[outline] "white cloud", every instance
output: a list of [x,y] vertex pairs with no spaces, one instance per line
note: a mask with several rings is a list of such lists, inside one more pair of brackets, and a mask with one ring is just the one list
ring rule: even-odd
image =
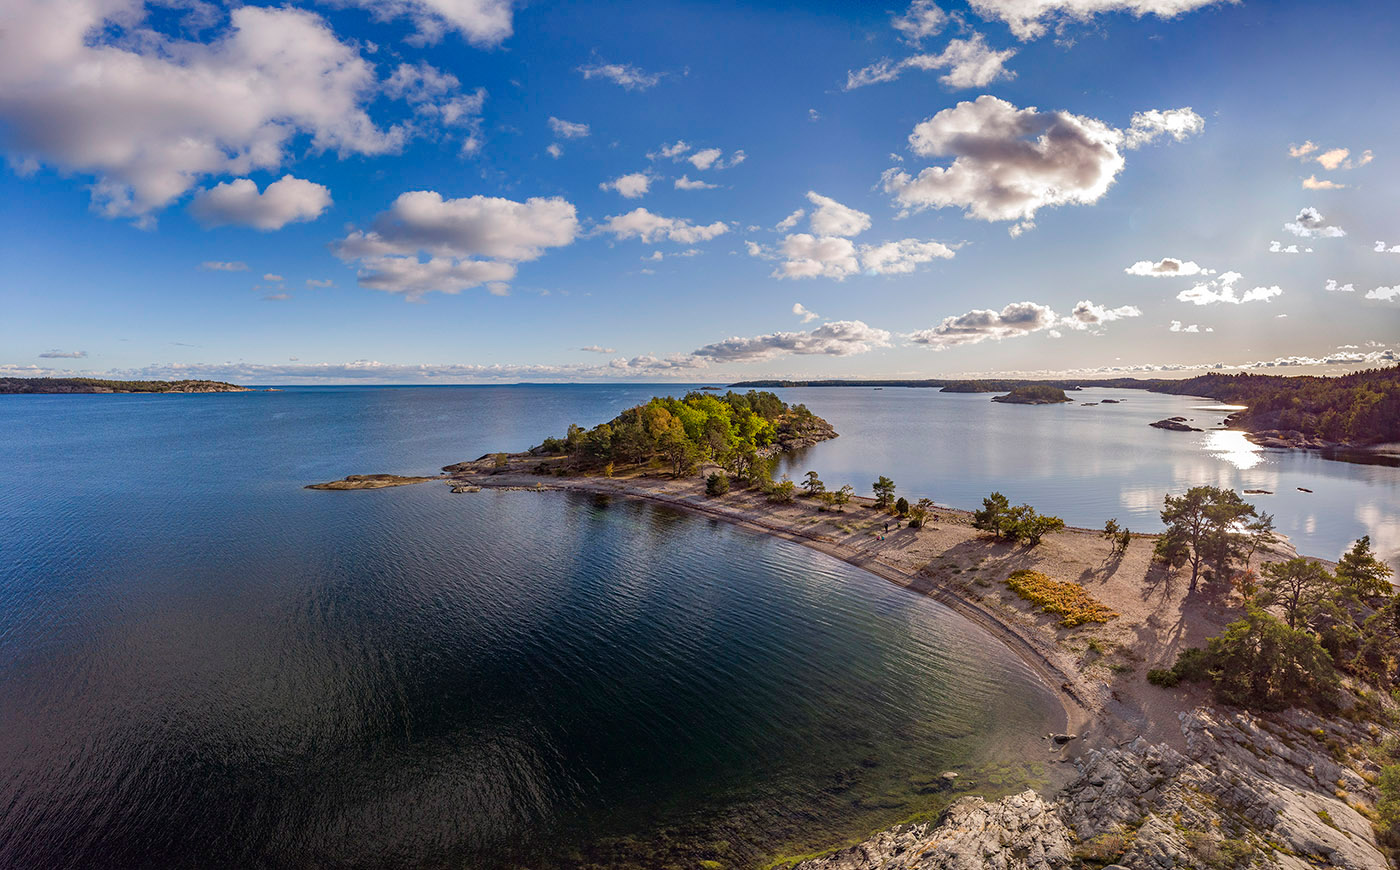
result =
[[551,130],[556,137],[564,139],[587,138],[590,134],[590,128],[588,124],[571,122],[551,116],[548,121]]
[[871,219],[869,214],[846,206],[831,198],[809,191],[805,196],[814,207],[809,218],[809,224],[814,233],[824,236],[838,236],[847,237],[860,234],[871,226]]
[[1148,260],[1138,261],[1123,270],[1130,275],[1152,277],[1185,277],[1200,274],[1212,274],[1213,270],[1202,268],[1193,261],[1170,257],[1166,257],[1156,262]]
[[674,180],[674,188],[680,190],[690,190],[715,189],[718,185],[705,182],[699,179],[692,180],[686,174]]
[[369,9],[380,21],[402,16],[411,17],[418,31],[417,38],[410,41],[432,43],[438,41],[446,30],[457,32],[474,44],[481,46],[495,46],[512,34],[512,0],[339,0],[344,3]]
[[532,198],[522,203],[502,198],[479,196],[447,200],[434,190],[402,193],[388,210],[377,215],[369,231],[354,230],[334,247],[341,260],[358,263],[360,285],[374,289],[402,293],[415,299],[429,292],[455,293],[490,282],[507,282],[515,276],[517,262],[537,259],[547,248],[570,245],[579,231],[575,206],[561,198]]
[[1214,331],[1212,327],[1201,327],[1197,324],[1184,325],[1181,321],[1176,320],[1172,320],[1169,327],[1169,331],[1175,333],[1199,333],[1204,332],[1209,333]]
[[1388,247],[1384,241],[1376,241],[1373,251],[1379,253],[1395,253],[1400,254],[1400,244]]
[[747,243],[750,256],[782,259],[772,276],[776,278],[796,279],[822,277],[842,280],[863,271],[870,275],[903,274],[913,272],[918,265],[937,259],[949,259],[955,255],[954,249],[939,242],[907,239],[876,244],[857,245],[847,238],[835,236],[814,236],[803,232],[786,236],[778,243],[776,254],[771,254],[755,243]]
[[469,93],[461,93],[459,80],[454,76],[439,70],[426,63],[413,64],[399,64],[395,71],[384,83],[384,91],[388,96],[406,101],[411,105],[416,116],[430,120],[443,126],[465,128],[466,132],[461,149],[464,154],[475,153],[481,146],[481,117],[487,94],[483,87]]
[[890,274],[905,274],[914,272],[917,265],[939,259],[952,259],[955,254],[954,249],[937,241],[924,241],[911,238],[872,245],[860,245],[860,258],[862,267],[867,274],[883,275]]
[[697,169],[704,170],[709,169],[721,156],[723,152],[718,148],[706,148],[694,153],[687,158]]
[[614,64],[596,63],[579,67],[579,71],[586,79],[601,78],[611,81],[627,90],[646,90],[659,83],[663,74],[657,73],[648,73],[633,64]]
[[1308,139],[1301,145],[1291,145],[1289,149],[1289,156],[1298,159],[1304,159],[1318,150],[1318,146]]
[[1318,179],[1315,175],[1311,175],[1302,181],[1302,188],[1309,190],[1331,190],[1344,188],[1347,186],[1325,179]]
[[552,143],[545,148],[546,152],[553,158],[557,160],[563,155],[563,148],[557,143]]
[[236,272],[247,271],[249,267],[246,263],[239,261],[208,261],[201,263],[200,268],[204,270]]
[[1204,7],[1236,0],[971,0],[971,9],[984,18],[1004,20],[1019,39],[1026,40],[1042,36],[1050,26],[1064,19],[1086,21],[1096,14],[1112,12],[1127,12],[1140,18],[1148,15],[1169,18]]
[[1126,132],[1125,148],[1135,149],[1152,142],[1161,136],[1166,135],[1179,142],[1202,132],[1205,125],[1204,119],[1189,107],[1167,110],[1151,110],[1135,113]]
[[363,109],[379,88],[373,68],[352,46],[341,42],[319,16],[300,9],[241,6],[229,12],[230,27],[207,42],[174,40],[145,27],[145,6],[137,0],[65,0],[9,0],[2,11],[5,48],[0,53],[0,123],[7,127],[12,159],[45,162],[64,170],[94,174],[94,206],[108,217],[142,217],[180,197],[207,176],[276,169],[284,162],[294,139],[306,135],[311,150],[355,154],[380,154],[397,150],[406,136],[403,127],[381,130]]
[[975,309],[964,314],[946,318],[937,326],[911,333],[908,337],[911,342],[928,346],[936,350],[994,340],[1017,337],[1053,328],[1059,319],[1051,308],[1031,302],[1009,303],[1000,311],[985,309]]
[[1309,206],[1301,209],[1293,222],[1287,223],[1282,227],[1287,231],[1302,238],[1312,238],[1316,237],[1331,238],[1342,237],[1346,235],[1343,229],[1327,222],[1323,215],[1315,208]]
[[788,354],[809,355],[848,356],[867,352],[877,347],[889,347],[890,333],[857,321],[832,321],[807,332],[777,332],[748,338],[734,337],[702,347],[693,352],[694,356],[725,362],[747,362],[766,359]]
[[1239,272],[1227,271],[1215,279],[1194,285],[1191,289],[1182,291],[1176,297],[1178,301],[1187,302],[1200,306],[1204,306],[1219,303],[1239,304],[1257,301],[1268,301],[1282,294],[1282,290],[1277,286],[1265,287],[1255,287],[1238,294],[1235,286],[1243,276]]
[[616,352],[613,348],[598,346],[600,345],[590,345],[579,348],[580,351],[602,354],[612,354]]
[[806,214],[805,209],[798,208],[776,224],[775,229],[781,232],[785,232],[795,227]]
[[1126,134],[1098,120],[1062,112],[1041,112],[1034,108],[1020,109],[1003,100],[985,94],[974,101],[960,103],[918,124],[909,138],[911,150],[921,156],[953,156],[951,166],[929,167],[912,177],[901,169],[888,169],[882,177],[884,189],[905,209],[961,207],[969,218],[991,221],[1031,221],[1039,208],[1071,204],[1093,204],[1103,196],[1125,164],[1121,150]]
[[1324,290],[1328,292],[1355,292],[1355,286],[1351,283],[1340,285],[1335,279],[1326,279]]
[[801,303],[794,303],[792,309],[792,313],[800,317],[802,322],[806,323],[819,318],[818,314],[805,308]]
[[266,273],[262,276],[264,281],[273,282],[281,282],[285,280],[282,275],[271,273]]
[[614,234],[619,239],[639,238],[646,243],[664,239],[684,244],[691,244],[712,239],[728,231],[728,226],[720,221],[705,225],[697,225],[685,219],[663,217],[640,207],[631,212],[608,217],[601,230]]
[[599,187],[603,190],[614,190],[622,196],[631,199],[638,198],[648,193],[652,178],[646,172],[637,172],[624,175],[610,181],[600,183]]
[[1291,244],[1285,247],[1279,241],[1271,241],[1268,249],[1268,253],[1294,254],[1305,253],[1313,253],[1313,248],[1306,248],[1300,249],[1297,244]]
[[1070,314],[1061,321],[1061,325],[1076,329],[1089,329],[1105,323],[1128,318],[1142,317],[1142,311],[1135,306],[1128,305],[1112,308],[1099,305],[1087,300],[1080,300]]
[[905,12],[892,18],[891,25],[902,34],[903,38],[911,44],[917,45],[925,38],[939,33],[947,23],[948,15],[931,0],[913,0]]
[[41,352],[38,357],[44,359],[83,359],[88,357],[87,351],[72,351],[50,350],[45,352]]
[[868,85],[897,80],[904,71],[914,69],[925,71],[949,70],[939,78],[941,83],[950,88],[984,87],[997,80],[1015,78],[1015,73],[1005,68],[1005,63],[1016,54],[1016,49],[992,50],[981,33],[976,33],[969,39],[952,39],[941,53],[914,55],[898,61],[884,59],[859,70],[849,71],[844,89],[848,91]]
[[678,161],[684,153],[690,150],[690,145],[683,140],[678,140],[677,142],[669,144],[664,144],[659,148],[657,152],[647,154],[648,158],[654,160],[660,158],[664,158]]
[[1400,285],[1386,287],[1378,287],[1371,290],[1366,293],[1364,298],[1369,299],[1387,301],[1394,299],[1400,299]]
[[288,175],[270,184],[260,193],[255,182],[246,178],[221,183],[198,194],[191,203],[190,212],[204,226],[240,225],[268,231],[280,229],[290,223],[315,220],[332,204],[330,193],[326,186]]

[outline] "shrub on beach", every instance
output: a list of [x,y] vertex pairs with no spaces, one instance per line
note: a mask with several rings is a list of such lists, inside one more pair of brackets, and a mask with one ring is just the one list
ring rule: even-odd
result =
[[1057,581],[1040,572],[1023,569],[1013,572],[1007,579],[1008,586],[1022,598],[1040,606],[1042,610],[1060,615],[1061,627],[1073,627],[1087,623],[1105,623],[1119,615],[1095,599],[1079,584],[1066,581]]
[[730,484],[729,479],[726,475],[718,473],[711,473],[706,480],[706,494],[709,496],[718,496],[726,494],[730,488]]

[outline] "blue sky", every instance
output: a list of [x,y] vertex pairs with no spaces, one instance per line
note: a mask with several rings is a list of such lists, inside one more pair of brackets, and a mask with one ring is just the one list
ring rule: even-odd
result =
[[906,4],[512,3],[507,0],[395,0],[228,7],[181,0],[0,0],[0,301],[0,373],[222,378],[256,383],[724,379],[752,377],[939,376],[973,373],[1190,373],[1216,366],[1331,372],[1395,362],[1400,323],[1400,178],[1392,145],[1398,138],[1394,4],[1179,0],[983,0]]

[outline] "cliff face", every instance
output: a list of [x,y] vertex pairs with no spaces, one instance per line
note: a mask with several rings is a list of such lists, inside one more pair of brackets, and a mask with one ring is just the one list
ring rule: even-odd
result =
[[1367,777],[1375,766],[1342,748],[1377,744],[1381,730],[1295,711],[1265,720],[1243,713],[1201,708],[1179,715],[1186,752],[1140,738],[1126,745],[1092,748],[1075,761],[1079,775],[1053,804],[1029,791],[990,803],[968,797],[953,805],[936,824],[906,826],[881,833],[862,844],[798,865],[800,870],[954,870],[985,867],[1003,870],[1046,870],[1075,866],[1107,866],[1134,868],[1281,868],[1293,870],[1322,866],[1350,870],[1383,870],[1391,865],[1377,844],[1370,822],[1357,810],[1375,802]]

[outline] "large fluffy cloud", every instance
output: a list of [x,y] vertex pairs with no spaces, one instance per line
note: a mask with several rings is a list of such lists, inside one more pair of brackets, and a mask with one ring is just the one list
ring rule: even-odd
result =
[[809,190],[806,198],[815,206],[809,218],[809,224],[814,233],[825,236],[841,236],[845,237],[858,235],[871,227],[871,219],[869,214],[844,205],[833,199]]
[[982,34],[974,33],[970,39],[952,39],[941,53],[933,54],[918,54],[896,61],[885,59],[859,70],[849,72],[843,89],[850,91],[863,86],[896,80],[904,71],[914,69],[926,71],[947,70],[938,80],[947,87],[960,89],[985,86],[997,80],[1014,78],[1015,73],[1006,69],[1005,63],[1016,54],[1016,49],[996,50],[990,48]]
[[1200,274],[1210,274],[1211,270],[1202,268],[1193,261],[1170,257],[1166,257],[1156,262],[1148,260],[1137,261],[1125,269],[1125,273],[1136,276],[1155,277],[1185,277]]
[[455,31],[476,45],[488,46],[497,45],[512,34],[512,0],[338,0],[348,5],[360,6],[370,10],[381,20],[402,16],[409,17],[418,29],[417,41],[435,42],[447,31]]
[[300,9],[242,6],[229,12],[229,27],[207,43],[172,39],[148,27],[143,4],[137,0],[9,0],[0,7],[0,134],[12,159],[34,161],[96,176],[93,204],[107,216],[142,216],[177,199],[204,177],[280,167],[294,138],[305,135],[311,148],[349,154],[379,154],[399,148],[404,129],[381,130],[363,109],[378,87],[373,67],[350,45],[341,42],[319,16]]
[[791,332],[777,332],[748,338],[734,337],[702,347],[693,352],[695,356],[723,362],[745,362],[770,358],[786,354],[846,356],[867,352],[876,347],[889,346],[890,332],[857,321],[833,321],[809,331]]
[[1235,286],[1243,276],[1239,272],[1227,271],[1216,278],[1195,285],[1190,289],[1181,291],[1177,296],[1178,301],[1187,302],[1200,306],[1210,305],[1219,303],[1240,304],[1258,301],[1269,301],[1283,293],[1279,286],[1257,287],[1238,293]]
[[684,244],[691,244],[712,239],[728,231],[728,226],[719,220],[707,225],[698,225],[686,219],[664,217],[640,207],[628,213],[608,217],[602,229],[621,239],[639,238],[648,243],[663,239]]
[[288,175],[271,183],[260,193],[255,182],[247,178],[221,183],[199,194],[191,204],[191,213],[206,227],[233,224],[253,227],[264,231],[280,229],[289,223],[314,220],[332,204],[329,190],[322,185]]
[[1087,20],[1096,14],[1111,12],[1126,12],[1139,17],[1150,15],[1169,18],[1204,7],[1236,0],[971,0],[972,9],[984,18],[996,18],[1005,21],[1015,35],[1024,40],[1038,37],[1044,34],[1051,25],[1062,19]]
[[[906,209],[961,207],[970,219],[1031,221],[1040,208],[1070,204],[1092,204],[1103,196],[1125,164],[1122,148],[1139,146],[1161,135],[1185,135],[1191,125],[1182,120],[1141,122],[1130,129],[1130,136],[1104,122],[1062,111],[1042,112],[1033,107],[1021,109],[1001,99],[987,95],[940,112],[917,125],[909,138],[911,151],[923,157],[954,157],[950,165],[925,168],[915,177],[896,167],[883,173],[883,187]],[[1176,119],[1195,116],[1189,108],[1155,114]]]
[[953,257],[956,249],[942,243],[911,238],[875,244],[857,244],[847,237],[861,234],[871,227],[871,215],[810,190],[806,197],[813,207],[809,215],[805,209],[797,209],[776,226],[781,232],[792,228],[805,216],[813,232],[789,234],[781,239],[774,251],[749,241],[749,253],[754,256],[782,260],[772,276],[780,278],[802,278],[825,277],[841,280],[864,271],[868,275],[912,273],[919,264]]
[[613,190],[625,198],[634,199],[645,195],[649,190],[651,182],[651,176],[644,172],[636,172],[623,175],[609,181],[600,183],[599,188],[605,190]]
[[358,263],[361,285],[416,298],[428,292],[454,293],[483,284],[508,281],[515,276],[517,262],[537,259],[548,248],[569,245],[579,232],[575,206],[561,198],[532,198],[522,202],[487,196],[446,199],[433,190],[402,193],[388,210],[376,216],[370,229],[353,231],[337,244],[334,250],[345,261]]
[[1345,231],[1340,227],[1328,222],[1318,209],[1309,206],[1301,209],[1292,222],[1285,223],[1283,227],[1286,231],[1303,238],[1334,238],[1346,236]]
[[1030,302],[1010,303],[1001,310],[975,309],[961,315],[947,317],[937,326],[911,333],[908,337],[913,343],[929,346],[936,350],[993,340],[1016,337],[1051,328],[1056,325],[1058,318],[1050,307]]

